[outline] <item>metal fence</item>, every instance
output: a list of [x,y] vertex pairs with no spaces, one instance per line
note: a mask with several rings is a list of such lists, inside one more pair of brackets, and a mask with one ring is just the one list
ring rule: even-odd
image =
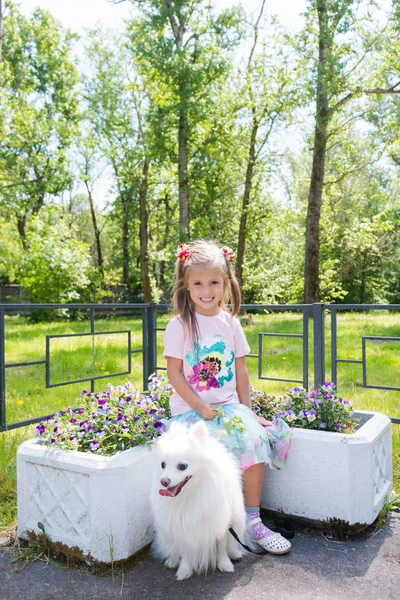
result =
[[[130,374],[132,354],[142,353],[143,389],[146,389],[149,375],[166,368],[157,365],[157,331],[164,331],[163,327],[157,327],[157,317],[159,313],[165,313],[170,307],[165,304],[146,303],[148,304],[67,304],[63,305],[51,304],[0,304],[0,431],[22,427],[42,420],[51,415],[42,415],[15,423],[7,423],[6,402],[6,369],[35,365],[45,365],[45,376],[46,388],[51,388],[89,381],[92,393],[95,388],[94,384],[97,380]],[[331,380],[337,383],[337,363],[354,363],[362,365],[363,387],[369,388],[400,391],[399,387],[367,384],[367,367],[366,344],[368,340],[379,341],[400,341],[400,337],[370,336],[361,336],[361,359],[346,359],[338,357],[337,338],[337,313],[342,311],[365,311],[369,310],[400,311],[400,305],[368,305],[300,304],[298,305],[241,305],[246,311],[279,312],[294,311],[302,314],[302,334],[290,334],[279,332],[258,332],[258,354],[248,354],[249,359],[258,360],[258,378],[266,380],[297,383],[308,389],[309,385],[308,363],[310,345],[309,340],[309,318],[313,319],[313,337],[312,344],[314,352],[313,381],[315,389],[325,381],[325,315],[329,312],[331,333]],[[126,334],[127,370],[103,375],[91,375],[87,377],[51,383],[51,343],[53,339],[73,337],[90,337],[116,334]],[[69,334],[46,335],[44,339],[44,357],[37,360],[7,363],[5,358],[6,328],[6,315],[29,314],[33,311],[45,311],[48,310],[60,310],[88,312],[89,332]],[[302,378],[296,379],[270,377],[262,373],[262,359],[266,340],[272,337],[295,338],[302,340],[303,356]],[[96,318],[102,317],[110,313],[117,316],[129,314],[140,314],[142,322],[142,347],[135,350],[131,346],[131,329],[103,331],[95,331]],[[392,417],[392,422],[399,424],[400,419]]]

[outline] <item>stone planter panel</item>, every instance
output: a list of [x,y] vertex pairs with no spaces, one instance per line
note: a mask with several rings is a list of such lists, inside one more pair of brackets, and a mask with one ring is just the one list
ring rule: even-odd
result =
[[41,521],[50,540],[61,542],[70,547],[78,546],[84,554],[89,554],[98,561],[107,562],[128,558],[150,542],[154,536],[149,508],[150,478],[153,462],[153,454],[147,447],[134,448],[112,457],[103,457],[79,452],[54,450],[41,444],[36,440],[29,440],[20,446],[17,456],[18,518],[18,537],[27,538],[27,530],[40,534],[37,523]]
[[373,522],[391,494],[392,488],[392,454],[391,423],[389,418],[379,413],[372,413],[365,411],[356,411],[355,416],[363,419],[365,423],[353,434],[332,433],[293,428],[293,440],[287,463],[281,471],[266,470],[261,503],[263,508],[316,521],[324,521],[332,519],[340,519],[351,525],[358,523],[369,524]]

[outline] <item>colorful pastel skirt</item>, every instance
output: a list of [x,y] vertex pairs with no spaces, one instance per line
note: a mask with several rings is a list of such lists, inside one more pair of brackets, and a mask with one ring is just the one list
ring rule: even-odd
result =
[[[255,464],[262,463],[268,464],[273,470],[279,470],[285,465],[292,439],[292,433],[290,428],[280,417],[274,420],[271,426],[265,427],[260,424],[252,411],[246,406],[240,403],[228,404],[218,405],[219,415],[212,420],[204,420],[209,430],[210,434],[219,439],[236,458],[241,470],[244,471]],[[201,419],[196,411],[192,410],[170,418],[167,423],[167,427],[173,422],[179,422],[189,427]]]

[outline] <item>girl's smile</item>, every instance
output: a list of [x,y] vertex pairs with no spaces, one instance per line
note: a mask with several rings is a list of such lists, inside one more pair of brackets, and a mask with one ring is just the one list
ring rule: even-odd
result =
[[188,268],[188,277],[187,288],[190,294],[191,299],[194,303],[196,312],[206,316],[214,316],[218,314],[220,305],[224,297],[224,277],[218,269],[214,269],[194,266]]

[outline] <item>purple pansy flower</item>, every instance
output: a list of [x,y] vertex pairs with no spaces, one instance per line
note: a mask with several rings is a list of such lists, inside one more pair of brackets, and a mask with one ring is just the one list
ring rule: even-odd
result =
[[317,413],[316,412],[314,409],[312,409],[308,411],[307,416],[307,420],[310,422],[314,421],[316,418]]
[[288,409],[285,414],[286,416],[286,420],[290,422],[292,422],[296,417],[295,413],[292,409]]
[[96,451],[99,447],[99,442],[97,440],[92,440],[94,441],[90,444],[90,448],[93,452]]
[[159,421],[157,421],[154,423],[154,427],[160,434],[162,433],[166,430],[166,426],[163,422]]
[[41,423],[36,427],[35,432],[36,430],[36,436],[40,437],[44,433],[46,428],[44,424],[42,423]]

